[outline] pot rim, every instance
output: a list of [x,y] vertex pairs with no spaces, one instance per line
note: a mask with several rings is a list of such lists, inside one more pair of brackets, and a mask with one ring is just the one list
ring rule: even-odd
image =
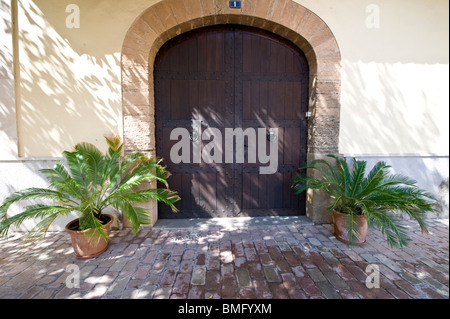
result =
[[[79,220],[79,218],[76,218],[68,223],[65,227],[66,232],[76,234],[81,234],[85,233],[89,231],[89,229],[83,230],[84,231],[77,230],[77,231],[69,229],[69,226],[73,223]],[[112,215],[108,214],[101,214],[110,218],[110,221],[104,225],[102,226],[105,227],[109,225],[113,222],[114,218]]]

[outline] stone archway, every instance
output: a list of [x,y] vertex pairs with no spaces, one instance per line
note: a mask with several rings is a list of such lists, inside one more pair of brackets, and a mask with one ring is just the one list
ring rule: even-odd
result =
[[[310,70],[309,110],[312,116],[308,125],[308,160],[319,158],[328,153],[338,154],[341,74],[341,55],[336,39],[326,23],[313,12],[291,0],[256,0],[244,2],[241,9],[228,8],[228,1],[203,0],[184,1],[180,0],[162,0],[144,11],[134,22],[127,33],[122,47],[122,85],[125,152],[137,151],[155,155],[154,87],[153,78],[153,68],[156,55],[164,43],[180,34],[198,28],[218,24],[237,24],[255,27],[266,30],[281,36],[298,46],[306,55]],[[310,192],[308,196],[306,213],[311,220],[318,223],[331,221],[326,211],[327,201],[320,192]],[[157,204],[149,203],[153,216],[153,223],[157,222]]]

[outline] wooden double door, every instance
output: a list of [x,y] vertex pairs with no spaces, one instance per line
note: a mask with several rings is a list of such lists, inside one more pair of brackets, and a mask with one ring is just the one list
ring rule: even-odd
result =
[[[154,73],[155,95],[156,151],[172,175],[168,181],[171,189],[178,191],[181,201],[176,205],[181,212],[173,214],[166,205],[158,205],[159,218],[194,218],[287,215],[300,215],[305,213],[305,196],[295,194],[290,187],[290,180],[306,160],[307,148],[307,121],[309,70],[304,53],[289,42],[271,33],[258,29],[234,25],[222,25],[198,29],[181,35],[171,40],[163,46],[156,57]],[[237,129],[254,134],[244,134],[243,145],[237,145],[237,140],[233,139],[232,145],[226,143],[227,132]],[[264,146],[267,155],[276,160],[276,171],[272,174],[261,174],[261,168],[274,163],[259,155]],[[243,146],[244,160],[237,160],[239,149]],[[270,154],[271,143],[276,143],[276,155]],[[189,134],[174,134],[177,129]],[[189,147],[179,148],[187,143]]]

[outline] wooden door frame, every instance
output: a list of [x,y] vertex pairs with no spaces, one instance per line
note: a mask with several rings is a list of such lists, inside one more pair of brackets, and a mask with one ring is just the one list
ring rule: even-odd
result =
[[[306,55],[310,70],[309,111],[312,115],[308,125],[308,160],[322,158],[328,153],[338,154],[340,112],[341,56],[338,44],[332,32],[324,21],[313,12],[291,0],[282,0],[275,2],[268,0],[256,0],[244,3],[241,9],[229,8],[228,1],[202,0],[185,1],[181,0],[163,0],[148,8],[133,22],[126,35],[122,49],[122,81],[123,119],[125,152],[142,152],[156,157],[155,150],[154,87],[153,70],[156,54],[164,43],[177,35],[198,28],[218,24],[237,24],[251,26],[266,30],[281,36],[298,46]],[[330,216],[326,210],[328,197],[317,191],[312,191],[307,194],[306,214],[315,223],[331,222]],[[157,223],[157,203],[151,202],[144,205],[152,211],[152,224]],[[125,226],[129,225],[124,221]]]

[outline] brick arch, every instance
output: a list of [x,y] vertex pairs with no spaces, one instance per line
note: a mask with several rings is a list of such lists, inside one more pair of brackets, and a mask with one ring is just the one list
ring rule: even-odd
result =
[[[337,41],[326,23],[313,12],[291,0],[281,0],[277,1],[265,0],[243,1],[241,9],[230,9],[227,1],[207,0],[193,0],[188,2],[181,0],[162,0],[145,10],[133,23],[127,33],[122,47],[122,85],[125,152],[139,151],[155,155],[154,87],[153,78],[153,68],[156,55],[162,45],[172,38],[180,34],[198,28],[218,24],[237,24],[257,27],[277,34],[289,40],[300,48],[306,55],[310,69],[309,111],[313,114],[309,122],[308,143],[308,158],[313,159],[329,153],[338,153],[341,68],[341,56]],[[307,216],[315,222],[328,222],[329,218],[324,210],[323,199],[316,193],[310,193],[308,199]],[[157,212],[153,217],[153,222],[157,221]],[[154,203],[151,210],[158,210]]]

